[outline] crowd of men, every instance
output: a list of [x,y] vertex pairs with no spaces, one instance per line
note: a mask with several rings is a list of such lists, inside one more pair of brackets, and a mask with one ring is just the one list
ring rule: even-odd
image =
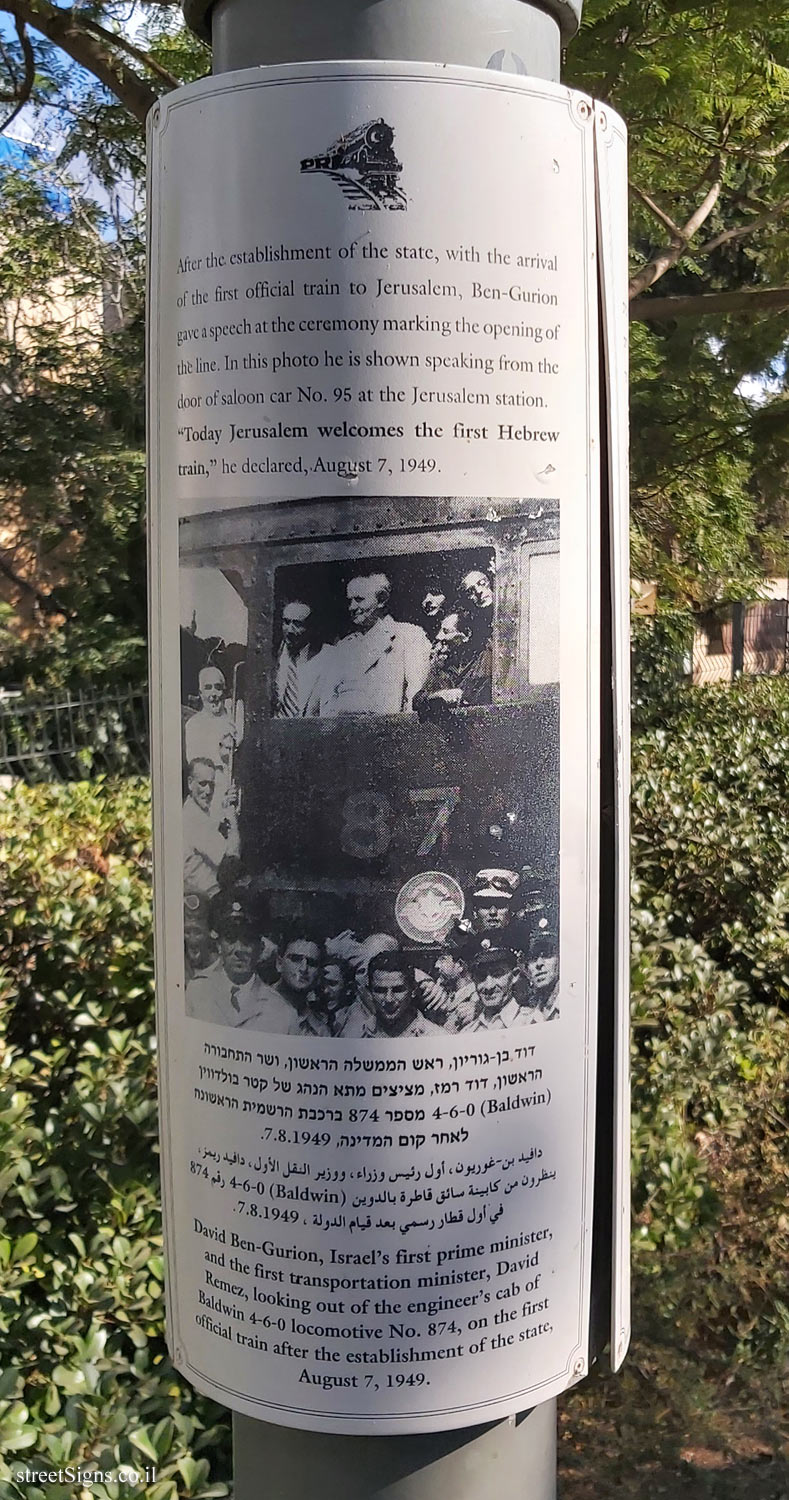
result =
[[360,572],[349,579],[345,591],[346,623],[336,640],[321,643],[316,612],[308,598],[291,597],[283,604],[272,697],[272,712],[277,718],[334,717],[345,714],[395,714],[426,711],[438,701],[453,708],[491,702],[494,584],[490,573],[473,568],[461,577],[454,592],[436,576],[427,580],[419,611],[421,623],[395,620],[390,609],[392,584],[385,571]]
[[443,943],[407,948],[392,933],[378,932],[363,937],[349,929],[329,936],[311,930],[308,922],[296,923],[273,936],[261,905],[244,885],[229,888],[209,899],[194,890],[185,896],[186,1013],[203,1021],[278,1034],[348,1038],[409,1037],[505,1029],[552,1020],[558,1016],[558,941],[545,916],[518,906],[519,874],[510,870],[479,871],[470,898],[468,920],[457,922]]

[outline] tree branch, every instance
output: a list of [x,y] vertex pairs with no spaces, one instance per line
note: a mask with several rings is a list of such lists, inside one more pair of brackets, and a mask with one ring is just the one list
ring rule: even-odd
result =
[[81,16],[81,25],[103,40],[107,41],[138,61],[167,85],[168,89],[178,88],[181,82],[166,69],[148,52],[138,47],[118,33],[110,31],[86,16]]
[[673,236],[669,245],[654,255],[631,279],[629,293],[631,300],[647,290],[680,260],[694,235],[709,216],[718,200],[722,189],[719,162],[716,166],[716,176],[704,198],[679,233]]
[[789,287],[781,287],[714,293],[702,293],[684,296],[648,297],[637,296],[630,301],[630,318],[635,321],[660,321],[689,316],[698,317],[713,313],[725,314],[743,311],[778,311],[789,307]]
[[[655,127],[662,130],[673,129],[688,136],[701,144],[708,150],[714,150],[721,143],[715,141],[710,134],[705,134],[682,121],[670,117],[659,117],[643,116],[638,123],[642,131]],[[782,138],[778,143],[761,148],[739,145],[729,139],[726,144],[727,154],[753,161],[772,161],[785,154],[789,148],[789,138]]]
[[157,95],[148,82],[131,69],[101,38],[91,35],[82,24],[82,18],[72,9],[62,8],[48,0],[4,0],[3,6],[18,22],[27,24],[40,32],[78,63],[96,76],[113,93],[142,125],[149,110],[157,101]]
[[69,611],[57,598],[54,593],[47,593],[32,583],[22,575],[7,561],[8,554],[0,551],[0,573],[23,592],[32,597],[36,605],[44,615],[49,616],[59,615],[69,619],[73,618],[73,612]]
[[23,56],[24,74],[22,79],[10,94],[0,92],[0,101],[14,103],[15,106],[0,128],[0,133],[9,127],[31,97],[35,78],[35,56],[24,22],[15,16],[15,25]]
[[707,255],[722,245],[744,238],[768,225],[777,217],[789,210],[789,197],[781,200],[771,208],[766,210],[748,223],[740,226],[731,228],[721,232],[699,247],[698,255]]
[[632,182],[628,185],[630,191],[659,221],[673,236],[682,237],[682,230],[649,195]]
[[13,87],[10,92],[0,91],[0,101],[5,102],[17,102],[23,92],[28,99],[33,86],[35,71],[35,61],[32,47],[24,23],[16,19],[15,23],[17,35],[22,50],[24,74],[21,82],[17,81],[16,60],[11,58],[5,47],[2,47],[3,60],[13,81]]

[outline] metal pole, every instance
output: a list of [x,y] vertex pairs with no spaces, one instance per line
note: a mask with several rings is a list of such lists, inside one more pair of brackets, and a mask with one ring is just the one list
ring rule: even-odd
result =
[[234,1419],[234,1494],[237,1500],[379,1500],[553,1500],[556,1494],[556,1404],[553,1400],[509,1421],[444,1433],[390,1437],[326,1435],[275,1427],[236,1415]]
[[210,24],[214,72],[224,72],[256,64],[354,58],[434,61],[488,67],[558,80],[562,37],[567,38],[577,29],[582,0],[545,0],[538,8],[524,0],[266,0],[219,0],[210,11],[204,0],[185,0],[186,18],[205,34]]
[[[262,64],[355,58],[433,61],[488,68],[558,80],[562,45],[578,28],[583,0],[541,0],[539,7],[526,0],[265,0],[183,0],[186,20],[199,35],[212,42],[215,74]],[[443,1433],[391,1437],[326,1435],[284,1428],[234,1414],[234,1496],[240,1500],[394,1500],[556,1500],[556,1401],[550,1401],[507,1421]]]
[[736,601],[732,606],[732,681],[744,672],[744,641],[745,619],[745,603]]

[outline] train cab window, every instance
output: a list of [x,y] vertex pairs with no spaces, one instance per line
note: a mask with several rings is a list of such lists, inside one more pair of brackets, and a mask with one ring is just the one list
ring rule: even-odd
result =
[[248,756],[266,721],[287,725],[342,718],[443,718],[460,710],[505,709],[553,694],[559,681],[559,517],[554,506],[514,498],[481,503],[436,498],[409,502],[410,516],[389,500],[357,497],[353,502],[260,506],[181,520],[183,716],[205,709],[198,676],[202,665],[218,666],[224,674],[226,712],[247,714],[247,733],[235,723],[236,744]]
[[275,569],[271,649],[272,653],[271,714],[280,719],[334,718],[346,715],[395,715],[428,711],[433,704],[468,708],[493,702],[493,661],[497,587],[495,550],[491,547],[466,547],[441,552],[421,551],[413,550],[347,555],[329,560],[286,564]]

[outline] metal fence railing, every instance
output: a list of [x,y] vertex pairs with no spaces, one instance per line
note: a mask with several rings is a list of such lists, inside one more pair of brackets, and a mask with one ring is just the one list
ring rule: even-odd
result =
[[150,760],[148,697],[146,690],[129,686],[111,690],[89,687],[46,698],[32,698],[15,694],[0,695],[0,775],[30,782],[88,779],[101,774],[130,775],[148,772]]
[[685,610],[650,615],[634,610],[632,624],[634,682],[642,689],[660,694],[672,683],[699,686],[733,683],[742,677],[789,675],[789,600],[780,598],[753,602],[741,601],[718,606],[705,612]]
[[698,617],[694,636],[692,678],[694,684],[734,681],[739,676],[782,675],[789,669],[789,607],[785,599],[745,603],[735,603]]

